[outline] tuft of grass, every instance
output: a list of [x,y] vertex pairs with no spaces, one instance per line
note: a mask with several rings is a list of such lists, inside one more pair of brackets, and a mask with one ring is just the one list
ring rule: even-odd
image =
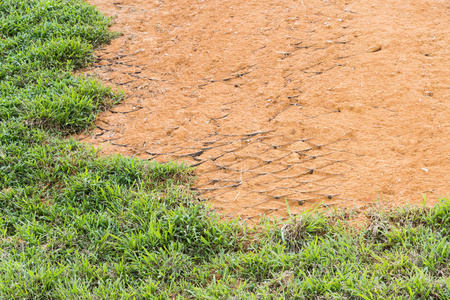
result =
[[107,31],[109,20],[100,14],[92,7],[80,1],[25,1],[5,0],[0,3],[0,92],[0,121],[10,121],[14,119],[21,119],[29,124],[70,133],[84,129],[90,125],[99,111],[121,100],[121,95],[102,85],[93,78],[74,77],[71,71],[86,66],[93,61],[93,47],[108,41],[114,35]]
[[120,100],[121,94],[103,86],[93,78],[72,76],[72,71],[91,62],[94,48],[113,37],[107,30],[109,20],[81,0],[2,0],[0,4],[0,139],[0,299],[450,299],[450,248],[449,240],[450,218],[450,199],[443,199],[434,207],[406,207],[390,212],[375,211],[368,213],[368,225],[362,230],[349,230],[348,222],[354,213],[350,211],[336,211],[330,215],[312,212],[295,217],[284,223],[271,219],[263,219],[253,228],[247,228],[236,220],[221,222],[219,216],[197,201],[190,188],[192,169],[185,165],[174,163],[163,164],[120,156],[101,157],[93,147],[66,138],[66,134],[89,128],[98,112]]

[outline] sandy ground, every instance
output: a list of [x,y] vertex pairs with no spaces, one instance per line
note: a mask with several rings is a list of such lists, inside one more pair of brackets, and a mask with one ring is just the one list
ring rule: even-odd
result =
[[96,64],[85,72],[97,74],[106,84],[123,89],[129,97],[122,104],[100,115],[94,131],[79,137],[84,141],[103,146],[103,153],[117,153],[161,161],[177,159],[197,166],[198,177],[195,188],[223,215],[238,215],[251,219],[261,214],[281,216],[286,215],[286,201],[292,213],[298,213],[314,205],[365,208],[378,202],[396,205],[422,202],[425,194],[429,203],[437,202],[439,196],[447,196],[450,189],[450,152],[447,148],[450,140],[450,2],[442,0],[329,1],[325,0],[172,0],[91,0],[101,11],[115,18],[112,30],[123,32],[122,36],[98,51]]

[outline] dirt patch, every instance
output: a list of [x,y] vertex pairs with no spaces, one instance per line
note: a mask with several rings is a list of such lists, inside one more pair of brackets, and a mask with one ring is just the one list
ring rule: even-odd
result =
[[113,29],[125,34],[97,53],[97,61],[88,72],[95,73],[109,85],[122,87],[129,96],[124,103],[100,115],[94,133],[80,138],[96,145],[103,144],[105,153],[117,153],[161,161],[177,158],[198,167],[197,189],[223,214],[252,218],[261,214],[282,216],[286,214],[286,200],[294,214],[316,205],[363,208],[382,200],[390,204],[419,203],[425,194],[431,204],[449,191],[450,156],[447,147],[450,141],[450,8],[447,1],[408,1],[398,0],[376,1],[334,1],[188,0],[170,1],[92,0],[104,13],[116,17]]

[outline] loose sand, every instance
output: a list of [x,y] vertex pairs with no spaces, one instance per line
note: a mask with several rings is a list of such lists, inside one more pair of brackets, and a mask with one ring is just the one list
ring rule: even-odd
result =
[[96,129],[79,139],[102,146],[105,154],[116,153],[161,161],[177,159],[197,166],[198,178],[195,187],[223,215],[240,215],[244,218],[252,218],[261,214],[285,216],[287,201],[293,214],[316,205],[364,208],[380,201],[395,205],[421,202],[424,194],[430,204],[450,191],[450,86],[450,2],[443,0],[328,1],[324,0],[164,0],[91,0],[102,12],[115,17],[112,29],[124,34],[97,52],[96,64],[85,72],[97,74],[107,84],[124,89],[128,98],[121,104],[99,116]]

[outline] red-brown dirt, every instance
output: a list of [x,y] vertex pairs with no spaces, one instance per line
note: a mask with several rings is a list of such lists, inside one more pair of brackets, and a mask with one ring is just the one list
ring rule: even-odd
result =
[[198,178],[195,187],[224,215],[240,215],[244,218],[252,218],[261,214],[284,216],[287,201],[292,212],[297,213],[315,205],[364,208],[381,200],[396,205],[421,202],[424,194],[431,204],[450,190],[450,153],[447,147],[450,141],[450,8],[448,0],[331,1],[325,0],[179,0],[173,1],[91,0],[102,12],[115,17],[112,29],[124,33],[98,52],[96,63],[86,73],[96,73],[107,84],[124,89],[128,98],[121,104],[99,116],[96,129],[80,138],[95,145],[103,145],[103,153],[116,153],[161,161],[178,159],[197,166]]

